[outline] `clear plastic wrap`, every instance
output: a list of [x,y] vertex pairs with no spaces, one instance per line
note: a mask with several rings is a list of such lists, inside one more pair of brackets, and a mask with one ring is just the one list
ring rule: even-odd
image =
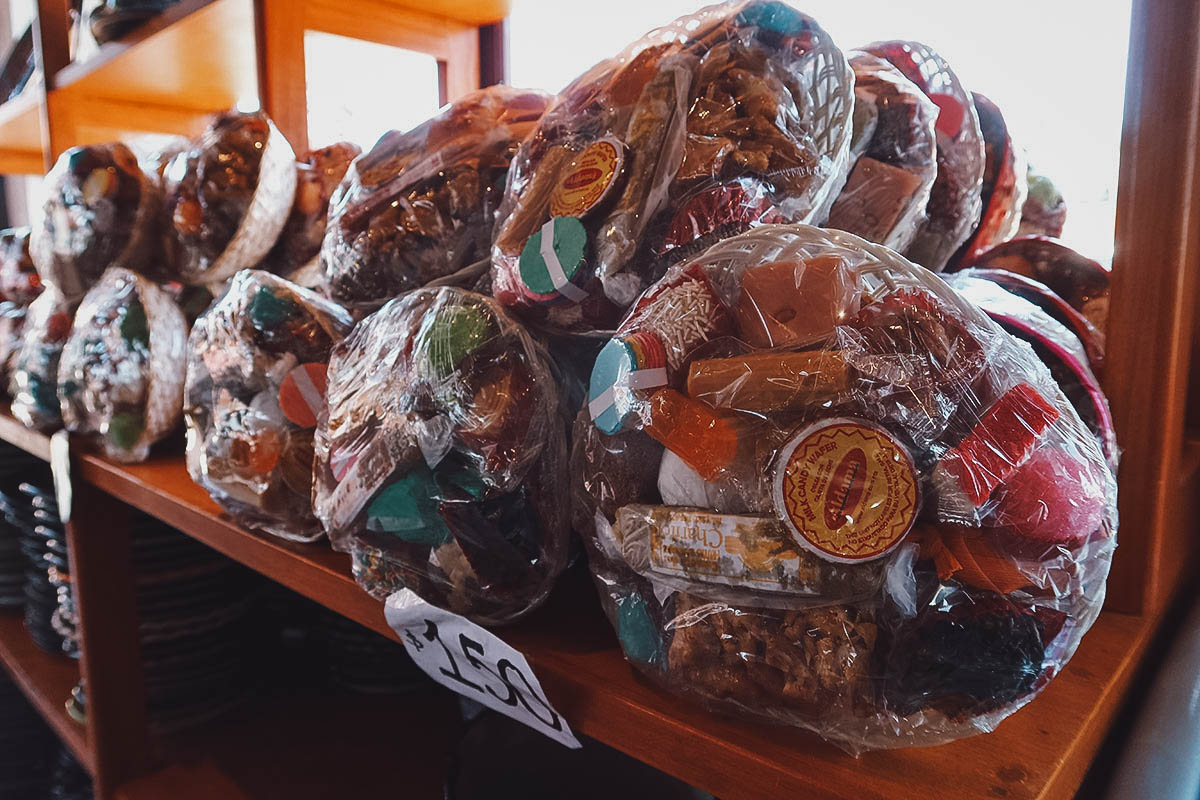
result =
[[1091,368],[1088,350],[1077,334],[1034,303],[994,279],[997,271],[969,269],[948,276],[948,284],[970,301],[976,304],[1005,330],[1017,338],[1029,343],[1038,357],[1046,366],[1084,423],[1097,438],[1112,470],[1116,473],[1118,457],[1115,432],[1108,402]]
[[168,260],[180,280],[194,284],[221,283],[239,270],[256,266],[275,244],[288,218],[296,190],[297,174],[292,147],[264,112],[242,113],[233,111],[216,116],[192,147],[171,160],[165,171],[167,235],[166,246]]
[[313,506],[335,549],[351,552],[358,582],[380,599],[404,585],[429,601],[490,625],[512,621],[541,603],[566,564],[568,537],[566,421],[547,352],[493,300],[455,287],[413,290],[361,321],[333,351],[328,371],[327,406],[317,426]]
[[[488,257],[492,226],[512,156],[549,105],[551,97],[543,92],[494,86],[467,95],[446,107],[440,114],[408,132],[390,131],[352,165],[333,199],[320,258],[328,295],[352,309],[372,310],[405,291],[448,278]],[[473,272],[461,281],[465,286],[478,276]]]
[[7,386],[21,347],[22,335],[28,306],[42,293],[43,284],[33,264],[29,251],[30,228],[26,227],[0,231],[0,385]]
[[1002,113],[997,105],[983,95],[973,92],[972,99],[979,118],[985,145],[985,166],[981,190],[981,215],[979,223],[965,244],[955,254],[947,266],[948,271],[970,264],[979,254],[994,245],[1014,237],[1020,225],[1022,210],[1027,194],[1027,169],[1025,159],[1020,149],[1015,147]]
[[188,366],[184,408],[188,431],[187,462],[191,477],[236,519],[287,539],[309,542],[323,533],[312,512],[313,440],[318,415],[324,404],[326,373],[332,347],[346,335],[354,323],[348,312],[331,301],[262,270],[245,270],[234,276],[224,294],[194,323],[188,342]]
[[338,142],[322,148],[311,150],[297,161],[297,180],[294,200],[286,223],[275,245],[264,260],[262,267],[287,278],[307,267],[317,258],[326,230],[330,201],[354,159],[361,155],[361,149],[351,142]]
[[1086,319],[1102,337],[1107,328],[1110,288],[1110,270],[1096,261],[1081,254],[1059,241],[1042,236],[1019,236],[996,245],[973,258],[967,266],[1006,271],[1027,277],[1047,286]]
[[107,456],[122,462],[145,461],[152,445],[173,431],[180,424],[186,361],[187,321],[171,297],[154,283],[125,268],[111,266],[85,296],[76,313],[74,324],[58,364],[58,396],[64,425],[68,430],[95,438]]
[[982,207],[981,196],[985,165],[985,144],[978,114],[972,99],[946,61],[929,46],[916,42],[889,41],[873,43],[862,49],[893,64],[910,80],[920,87],[939,108],[936,125],[938,170],[926,209],[926,220],[904,254],[913,261],[934,271],[941,271],[953,255],[967,240],[980,221]]
[[69,300],[53,285],[49,285],[29,306],[24,322],[21,342],[9,380],[12,414],[26,426],[45,431],[53,430],[61,426],[62,420],[57,394],[57,384],[59,359],[72,327],[72,322],[78,302]]
[[610,331],[622,313],[665,268],[719,239],[764,222],[823,221],[846,178],[851,131],[854,79],[846,59],[815,21],[777,0],[745,0],[712,6],[649,33],[613,58],[599,63],[568,86],[515,157],[501,206],[492,253],[492,284],[496,298],[534,324],[560,332]]
[[1058,238],[1062,236],[1067,214],[1067,205],[1061,192],[1050,177],[1038,171],[1030,164],[1027,169],[1027,182],[1028,192],[1021,211],[1017,236],[1043,236]]
[[846,185],[834,204],[825,227],[842,230],[902,252],[912,241],[924,219],[931,188],[937,174],[936,122],[939,108],[896,67],[885,60],[866,53],[849,53],[855,79],[854,134],[851,147],[852,166]]
[[110,266],[119,265],[139,272],[158,265],[160,251],[160,218],[162,191],[157,179],[143,171],[135,155],[122,143],[75,147],[63,153],[44,180],[45,201],[40,213],[34,213],[30,249],[35,265],[44,282],[55,285],[67,298],[80,299]]
[[31,228],[25,227],[0,231],[0,301],[11,303],[24,308],[40,295],[43,289],[43,283],[34,265],[30,252]]
[[934,275],[885,248],[838,231],[770,224],[736,236],[673,268],[639,299],[595,360],[587,406],[577,419],[572,457],[574,524],[584,537],[604,605],[629,661],[667,688],[721,709],[809,728],[850,751],[940,743],[989,730],[1034,696],[1063,666],[1100,610],[1116,532],[1116,482],[1098,443],[1036,355]]

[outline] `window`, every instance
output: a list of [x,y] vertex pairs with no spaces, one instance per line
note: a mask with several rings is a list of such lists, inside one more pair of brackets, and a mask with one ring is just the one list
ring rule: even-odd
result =
[[[1064,240],[1090,256],[1106,262],[1111,259],[1131,0],[1009,0],[997,6],[951,0],[860,0],[854,3],[792,3],[813,15],[844,51],[880,39],[917,39],[932,45],[948,59],[968,89],[985,94],[1001,107],[1016,143],[1025,148],[1029,161],[1055,181],[1067,199],[1068,211]],[[697,0],[608,0],[600,5],[571,0],[551,4],[532,0],[513,0],[509,31],[510,83],[557,90],[594,63],[613,54],[650,29],[701,7]]]

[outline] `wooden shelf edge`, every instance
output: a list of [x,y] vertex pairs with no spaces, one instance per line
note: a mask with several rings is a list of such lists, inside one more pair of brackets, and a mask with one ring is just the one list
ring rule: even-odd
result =
[[13,680],[83,767],[93,774],[95,767],[93,753],[89,745],[86,730],[67,715],[64,705],[79,676],[78,665],[66,656],[58,656],[41,651],[25,631],[22,617],[18,612],[4,611],[0,613],[0,658]]
[[[772,786],[789,793],[852,796],[923,797],[935,791],[947,772],[972,796],[1002,789],[1011,797],[1052,798],[1069,796],[1077,788],[1110,725],[1160,618],[1103,611],[1072,661],[1039,698],[1004,722],[996,732],[937,747],[872,752],[855,759],[803,731],[729,719],[664,693],[639,677],[621,656],[610,628],[599,613],[587,579],[564,580],[548,604],[522,623],[496,632],[528,656],[552,701],[577,730],[727,800],[754,796],[751,787]],[[86,453],[77,459],[76,478],[164,521],[264,575],[369,628],[396,639],[386,623],[381,604],[364,593],[350,575],[348,557],[329,550],[326,544],[299,545],[245,530],[226,518],[203,490],[191,481],[179,455],[157,455],[145,464],[119,465]],[[0,438],[13,431],[0,417]],[[749,769],[759,776],[749,783],[743,778]]]
[[102,44],[92,56],[83,61],[70,63],[56,74],[51,83],[52,88],[66,88],[106,66],[124,54],[166,29],[219,0],[180,0],[182,1],[149,19],[143,24],[122,38]]
[[0,439],[9,443],[42,460],[49,461],[50,457],[50,436],[26,427],[12,416],[8,411],[7,404],[0,411]]

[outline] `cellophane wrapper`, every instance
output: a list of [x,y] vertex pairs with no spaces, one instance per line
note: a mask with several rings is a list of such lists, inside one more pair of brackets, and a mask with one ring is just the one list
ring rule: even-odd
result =
[[95,438],[107,456],[121,462],[144,462],[152,446],[176,429],[181,419],[188,329],[186,319],[171,297],[156,284],[126,268],[110,267],[81,301],[68,341],[64,347],[58,365],[58,394],[64,426],[72,432]]
[[187,465],[192,478],[238,521],[288,539],[309,542],[324,534],[312,512],[313,442],[317,416],[323,406],[325,376],[332,347],[348,333],[354,322],[347,311],[334,302],[262,270],[246,270],[235,275],[225,291],[194,324],[188,342],[188,365],[184,408],[187,427]]
[[289,278],[299,270],[314,266],[325,234],[330,201],[354,159],[361,154],[361,149],[351,142],[338,142],[301,155],[296,164],[297,178],[294,200],[286,223],[275,245],[265,259],[262,266],[272,272]]
[[664,269],[719,239],[765,222],[823,222],[844,182],[848,164],[854,79],[845,57],[813,19],[776,0],[745,0],[711,6],[656,29],[569,84],[515,157],[498,220],[492,254],[494,295],[528,321],[557,332],[611,331],[621,314]]
[[75,310],[79,303],[68,299],[53,285],[48,285],[39,297],[29,305],[22,329],[22,340],[9,378],[9,390],[12,414],[26,426],[45,431],[51,431],[60,427],[62,422],[57,392],[58,367],[61,354],[70,333]]
[[934,275],[888,250],[847,234],[802,226],[764,226],[717,244],[698,258],[674,267],[637,302],[595,361],[587,405],[576,421],[572,458],[574,526],[582,533],[603,603],[629,661],[667,688],[713,708],[807,728],[851,751],[935,744],[989,730],[1035,695],[1065,664],[1101,608],[1117,527],[1115,478],[1094,438],[1028,345],[1013,338]]
[[493,224],[512,157],[552,100],[545,92],[494,86],[468,94],[445,108],[437,116],[406,132],[390,131],[354,162],[334,196],[319,260],[328,295],[349,307],[369,312],[405,291],[445,279],[469,286],[486,263],[472,270],[471,266],[488,257]]
[[902,252],[913,240],[924,221],[931,188],[937,174],[935,123],[939,108],[896,67],[885,60],[862,52],[848,53],[855,78],[854,132],[851,147],[851,167],[846,184],[834,204],[825,227],[842,230]]
[[28,307],[43,291],[43,284],[33,264],[29,251],[30,227],[0,230],[0,385],[7,386],[21,347],[23,329]]
[[140,272],[160,266],[162,189],[156,176],[145,173],[131,150],[121,143],[75,147],[63,153],[44,180],[44,204],[39,213],[34,213],[30,251],[43,282],[55,285],[66,297],[78,300],[96,283],[107,268],[115,264]]
[[221,283],[239,270],[256,266],[275,244],[288,219],[296,189],[295,156],[290,144],[264,112],[229,112],[216,116],[190,149],[174,157],[165,170],[167,258],[179,280],[193,284]]
[[979,118],[971,96],[944,58],[926,44],[908,41],[886,41],[873,43],[861,49],[893,64],[937,104],[937,174],[926,209],[926,219],[903,254],[911,260],[933,271],[941,271],[954,254],[968,239],[979,223],[982,211],[981,198],[985,165],[985,145]]
[[411,291],[360,322],[346,339],[334,348],[329,368],[327,407],[317,428],[313,506],[335,549],[351,552],[357,579],[372,594],[380,599],[406,586],[428,601],[487,624],[511,622],[542,602],[566,563],[569,532],[566,421],[548,353],[491,298],[445,286]]

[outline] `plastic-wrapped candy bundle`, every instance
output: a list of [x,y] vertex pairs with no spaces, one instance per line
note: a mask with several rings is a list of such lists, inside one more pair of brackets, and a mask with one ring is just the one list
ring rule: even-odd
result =
[[391,131],[352,165],[333,199],[320,259],[329,296],[355,309],[372,310],[398,294],[467,271],[461,280],[469,283],[479,271],[467,269],[488,256],[492,227],[510,163],[520,142],[528,135],[551,101],[549,94],[496,85],[470,94],[447,106],[440,114],[407,132]]
[[911,243],[924,219],[931,188],[937,173],[935,124],[938,114],[938,107],[897,68],[883,59],[862,52],[850,54],[850,63],[855,75],[854,135],[851,147],[852,166],[847,183],[832,208],[826,227],[845,231],[901,252]]
[[1050,177],[1036,170],[1031,164],[1027,170],[1027,182],[1028,192],[1021,210],[1017,236],[1045,236],[1057,238],[1062,236],[1067,214],[1067,205],[1061,192]]
[[325,234],[330,200],[353,161],[362,151],[357,145],[347,142],[339,142],[328,146],[312,150],[302,156],[297,163],[297,181],[294,199],[288,219],[275,245],[264,260],[263,267],[295,281],[293,274],[314,262],[319,252]]
[[43,285],[34,267],[29,251],[30,228],[26,227],[0,231],[0,384],[6,385],[20,349],[24,324],[28,306],[42,293]]
[[1095,439],[1034,354],[935,276],[887,249],[847,234],[798,225],[761,227],[717,244],[698,257],[672,268],[639,299],[595,361],[587,406],[576,423],[572,465],[575,524],[584,536],[604,604],[628,659],[667,688],[723,709],[809,728],[850,751],[938,743],[991,729],[1034,695],[1061,669],[1100,610],[1116,532],[1116,483]]
[[313,505],[335,549],[351,552],[357,579],[370,593],[381,598],[406,586],[429,601],[491,625],[511,621],[539,605],[566,564],[568,536],[566,422],[547,353],[494,300],[455,287],[411,291],[360,322],[333,351],[328,370],[327,408],[317,426]]
[[167,231],[166,244],[168,259],[179,278],[187,283],[205,284],[222,282],[239,270],[257,265],[274,246],[288,218],[296,188],[297,177],[293,149],[264,112],[247,113],[229,112],[216,116],[190,150],[175,157],[165,170]]
[[73,433],[88,434],[99,442],[107,456],[122,462],[144,461],[152,445],[176,429],[181,418],[188,322],[169,295],[157,285],[125,268],[111,267],[84,297],[58,364],[58,394],[64,426]]
[[327,367],[332,347],[352,328],[352,317],[337,304],[265,271],[247,270],[236,274],[223,295],[196,321],[189,338],[185,412],[188,430],[187,461],[191,477],[236,518],[279,536],[305,542],[319,537],[322,532],[311,510],[314,432],[324,401]]
[[712,6],[647,34],[616,57],[597,64],[567,87],[514,159],[493,245],[493,289],[497,298],[530,321],[556,331],[610,330],[623,312],[664,268],[717,241],[761,222],[823,221],[845,180],[851,133],[854,77],[844,56],[815,21],[777,0],[752,0]]
[[62,421],[57,391],[59,359],[72,327],[72,322],[78,302],[67,299],[55,286],[49,285],[29,306],[23,325],[21,343],[11,370],[9,388],[12,414],[26,426],[46,431],[61,427]]
[[1110,270],[1098,262],[1079,253],[1059,241],[1040,236],[1022,236],[999,244],[973,258],[967,266],[1006,271],[1027,277],[1045,285],[1086,318],[1102,337],[1107,327],[1110,287]]
[[972,99],[946,61],[930,47],[916,42],[889,41],[870,44],[864,50],[893,64],[911,81],[921,88],[939,108],[936,125],[938,170],[926,210],[926,219],[912,243],[904,252],[908,258],[934,271],[940,271],[954,254],[967,240],[979,222],[982,208],[981,195],[985,164],[985,145],[978,114]]
[[136,157],[123,143],[113,143],[72,148],[63,153],[44,180],[45,202],[40,214],[35,214],[30,246],[33,259],[44,282],[55,285],[68,298],[79,299],[92,287],[108,267],[116,264],[141,272],[152,265],[160,252],[160,219],[162,192],[158,181],[143,171]]
[[978,224],[968,240],[951,259],[946,269],[969,265],[979,254],[995,244],[1013,238],[1018,231],[1023,207],[1027,194],[1027,171],[1025,159],[1019,149],[1015,147],[1002,113],[997,105],[981,94],[972,91],[972,100],[980,121],[985,147],[985,165],[981,188],[981,216]]

